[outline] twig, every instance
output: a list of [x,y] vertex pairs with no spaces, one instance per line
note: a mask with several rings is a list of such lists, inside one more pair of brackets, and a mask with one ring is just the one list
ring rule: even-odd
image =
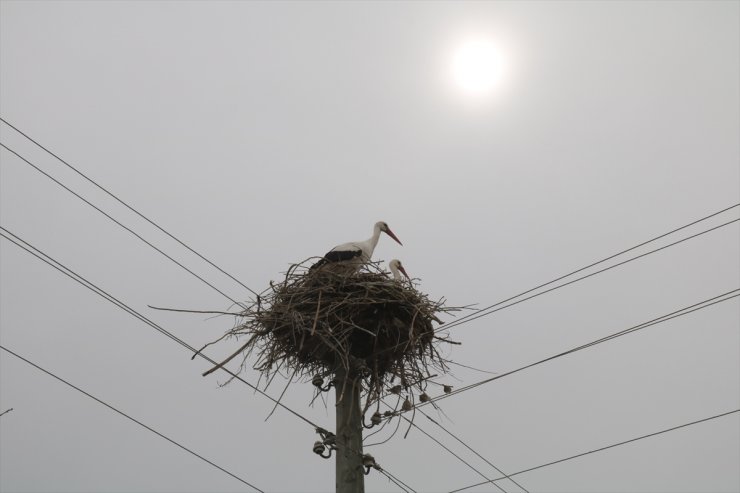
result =
[[236,351],[231,355],[223,361],[214,367],[207,371],[202,374],[202,376],[206,376],[221,368],[235,357],[239,355],[242,351],[248,347],[257,336],[255,333],[249,340]]
[[239,316],[243,316],[244,311],[239,313],[231,312],[218,311],[198,310],[178,309],[158,307],[150,305],[146,305],[150,308],[157,310],[164,311],[181,312],[190,313],[213,314],[230,315]]
[[319,312],[321,304],[321,300],[322,292],[323,291],[319,290],[317,305],[313,325],[311,332],[312,337],[315,333],[318,320]]

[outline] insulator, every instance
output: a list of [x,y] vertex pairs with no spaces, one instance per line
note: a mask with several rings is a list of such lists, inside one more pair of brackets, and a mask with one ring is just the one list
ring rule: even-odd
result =
[[371,467],[375,466],[375,461],[373,456],[369,454],[364,454],[362,458],[363,466],[367,467]]
[[419,400],[422,402],[427,402],[431,399],[430,398],[427,393],[423,393],[419,396]]
[[444,385],[443,388],[445,394],[450,394],[452,391],[452,386],[448,385]]
[[380,413],[376,411],[372,416],[371,418],[371,422],[373,425],[377,425],[381,423],[381,417]]
[[319,455],[323,455],[325,451],[325,445],[320,441],[316,441],[314,444],[313,448],[313,452]]
[[312,384],[317,387],[321,387],[323,384],[323,378],[319,375],[318,374],[314,376],[312,380]]
[[413,407],[413,406],[409,399],[407,397],[402,405],[402,410],[405,411],[410,411]]
[[400,395],[402,389],[401,385],[397,385],[389,389],[390,393],[397,395]]
[[393,412],[391,411],[385,411],[384,414],[385,417],[391,417],[393,414]]

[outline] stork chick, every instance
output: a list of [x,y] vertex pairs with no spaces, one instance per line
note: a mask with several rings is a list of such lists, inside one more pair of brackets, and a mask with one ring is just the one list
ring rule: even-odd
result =
[[405,270],[400,260],[394,259],[389,262],[389,267],[395,281],[401,281],[401,273],[410,281],[411,279]]

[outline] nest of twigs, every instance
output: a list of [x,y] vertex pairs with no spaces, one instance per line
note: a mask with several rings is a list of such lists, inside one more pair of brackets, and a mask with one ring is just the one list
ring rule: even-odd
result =
[[253,367],[267,376],[282,369],[294,377],[309,379],[319,388],[339,370],[361,382],[368,399],[365,407],[382,396],[386,389],[398,394],[398,386],[412,393],[414,388],[423,392],[434,371],[447,372],[445,360],[439,351],[439,344],[450,341],[437,333],[442,322],[437,316],[458,309],[444,306],[444,299],[432,301],[408,280],[396,281],[376,263],[367,264],[360,272],[348,273],[326,268],[307,269],[306,262],[291,266],[282,282],[272,283],[268,292],[242,311],[240,323],[226,334],[247,339],[240,351],[232,355],[242,354],[245,362],[251,354],[257,356]]

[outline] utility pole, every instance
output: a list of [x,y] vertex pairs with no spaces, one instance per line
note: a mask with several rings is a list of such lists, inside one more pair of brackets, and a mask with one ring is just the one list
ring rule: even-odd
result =
[[361,387],[354,371],[340,368],[335,372],[336,408],[336,493],[364,493],[364,473],[362,451],[362,434],[363,428],[360,408],[361,404],[360,397]]

